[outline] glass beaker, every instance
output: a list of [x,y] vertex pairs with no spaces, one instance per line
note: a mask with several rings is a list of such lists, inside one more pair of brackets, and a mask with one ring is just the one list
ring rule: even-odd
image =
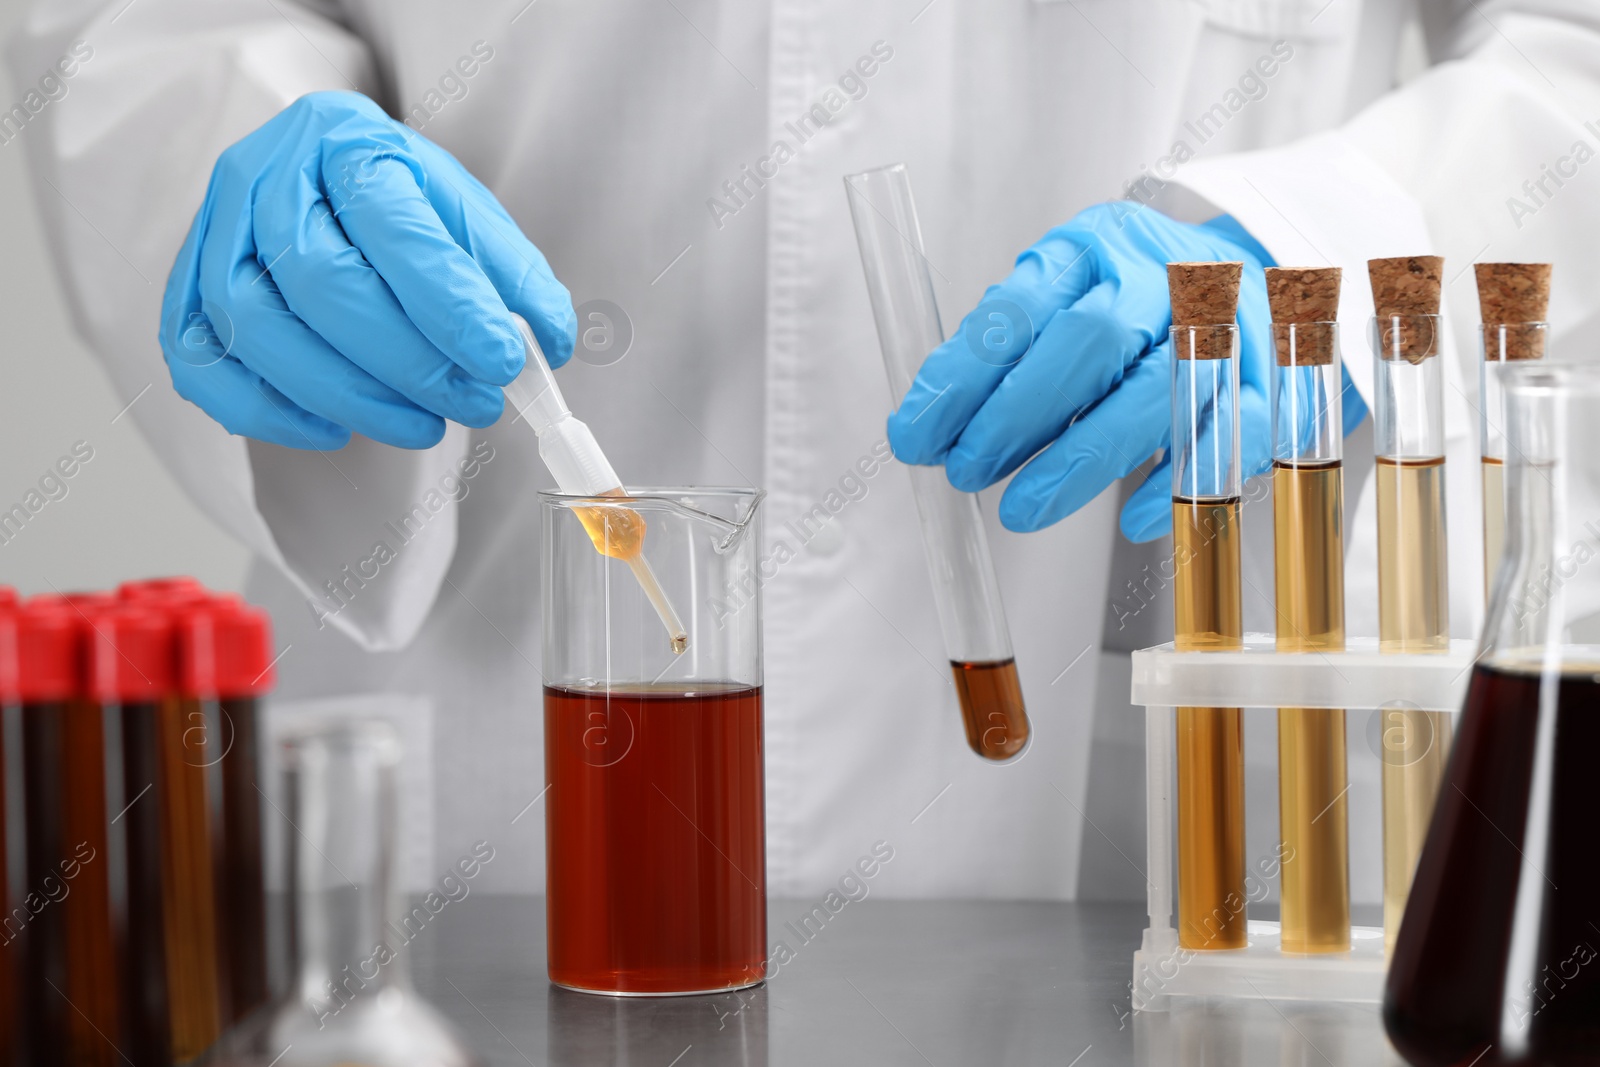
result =
[[[762,703],[761,586],[784,561],[760,558],[758,489],[633,489],[627,497],[586,497],[541,493],[547,861],[548,970],[552,983],[581,991],[619,995],[663,995],[726,991],[760,983],[765,977],[766,920]],[[598,552],[588,528],[632,528],[642,519],[644,552],[689,635],[686,651],[675,652],[654,609],[622,561]]]
[[295,734],[284,742],[287,784],[289,881],[292,888],[290,926],[293,948],[288,991],[279,1002],[262,1007],[225,1035],[202,1062],[212,1067],[474,1067],[479,1063],[440,1014],[411,988],[407,946],[423,929],[431,913],[421,905],[407,913],[398,873],[398,800],[395,787],[401,746],[391,726],[377,721],[349,720]]
[[1544,365],[1506,367],[1508,503],[1507,549],[1496,577],[1478,658],[1389,969],[1384,1009],[1385,1027],[1397,1050],[1415,1065],[1593,1064],[1600,1053],[1600,858],[1594,840],[1594,754],[1600,751],[1600,365]]

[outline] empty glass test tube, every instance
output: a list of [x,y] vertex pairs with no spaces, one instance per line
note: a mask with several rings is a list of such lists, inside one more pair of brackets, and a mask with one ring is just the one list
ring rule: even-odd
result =
[[[1020,756],[1029,741],[1030,731],[994,567],[975,494],[956,491],[939,467],[908,466],[920,519],[932,590],[961,707],[968,744],[979,757],[1003,762]],[[845,177],[845,184],[893,401],[897,405],[906,394],[924,358],[945,341],[905,165],[897,164]]]
[[1486,596],[1490,593],[1503,548],[1506,511],[1504,472],[1506,456],[1505,406],[1502,382],[1506,368],[1514,363],[1542,358],[1546,352],[1548,327],[1546,320],[1552,265],[1544,263],[1479,263],[1474,265],[1481,312],[1480,427],[1484,546],[1484,584]]
[[[1242,263],[1196,263],[1167,265],[1173,308],[1171,471],[1174,554],[1174,646],[1181,651],[1229,650],[1243,647],[1240,564],[1241,480],[1238,416],[1238,330],[1234,322]],[[1192,950],[1234,949],[1246,946],[1245,825],[1242,715],[1239,708],[1177,708],[1178,926],[1180,946]]]
[[[1438,312],[1443,262],[1439,257],[1423,256],[1368,261],[1377,315],[1373,326],[1379,618],[1380,650],[1387,653],[1443,652],[1449,648],[1449,626],[1444,471],[1443,359],[1439,358],[1440,319]],[[1450,749],[1451,714],[1388,705],[1380,710],[1384,839],[1384,922],[1386,951],[1392,950]]]
[[[1341,270],[1331,268],[1268,268],[1266,272],[1276,355],[1272,368],[1272,399],[1276,646],[1281,653],[1340,651],[1345,647],[1343,546],[1342,379],[1336,320]],[[1341,952],[1350,949],[1345,713],[1342,709],[1280,708],[1278,715],[1279,820],[1281,844],[1281,949],[1293,953]]]

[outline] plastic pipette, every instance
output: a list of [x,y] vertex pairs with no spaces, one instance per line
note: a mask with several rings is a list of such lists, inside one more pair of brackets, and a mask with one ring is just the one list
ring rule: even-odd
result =
[[[513,313],[527,351],[526,367],[514,382],[504,388],[507,399],[538,436],[540,456],[563,493],[576,496],[627,498],[627,493],[587,425],[571,415],[544,355],[527,322]],[[647,525],[637,511],[620,505],[602,504],[573,508],[600,553],[626,562],[665,626],[674,652],[681,654],[688,646],[688,635],[667,598],[642,550]]]

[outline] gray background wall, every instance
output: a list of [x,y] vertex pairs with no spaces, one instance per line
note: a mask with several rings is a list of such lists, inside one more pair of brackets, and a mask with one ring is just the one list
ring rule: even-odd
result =
[[[247,554],[191,505],[162,467],[128,416],[118,418],[123,403],[74,331],[36,211],[24,158],[28,129],[20,137],[0,146],[0,334],[4,340],[0,366],[0,513],[9,510],[80,439],[93,447],[93,459],[67,483],[67,495],[48,503],[20,533],[0,545],[0,581],[28,593],[105,587],[131,577],[187,572],[218,588],[237,589],[243,581]],[[28,7],[28,0],[0,0],[0,37],[8,37]],[[11,101],[12,78],[0,55],[0,100]]]

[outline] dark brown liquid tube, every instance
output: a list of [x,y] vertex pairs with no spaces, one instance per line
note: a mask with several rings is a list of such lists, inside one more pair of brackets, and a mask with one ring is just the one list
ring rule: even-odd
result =
[[237,1020],[268,1000],[268,984],[263,854],[257,700],[253,697],[225,698],[219,701],[222,739],[228,747],[221,759],[223,802],[223,843],[220,918],[226,934],[226,968],[229,991],[229,1020]]
[[1017,757],[1026,747],[1031,733],[1014,658],[1001,661],[985,662],[951,661],[952,673],[962,713],[967,742],[974,753],[987,760],[1002,762]]
[[54,847],[56,866],[61,877],[71,885],[61,904],[65,924],[66,984],[62,991],[71,1009],[67,1013],[67,1062],[74,1067],[110,1067],[121,1060],[115,1043],[120,1019],[117,957],[111,900],[104,728],[102,707],[86,698],[74,698],[63,707],[61,726],[61,836]]
[[19,937],[23,952],[20,1007],[29,1057],[42,1060],[48,1049],[65,1049],[67,1029],[65,915],[60,903],[69,887],[56,869],[63,832],[63,800],[60,773],[62,758],[62,729],[65,701],[30,701],[21,706],[24,758],[27,769],[24,782],[26,821],[25,841],[26,887],[21,907],[25,920]]
[[170,1023],[163,907],[162,808],[157,790],[160,737],[159,733],[160,707],[158,702],[124,704],[120,707],[124,793],[120,816],[126,862],[126,911],[124,965],[126,1052],[134,1067],[162,1067],[171,1061]]

